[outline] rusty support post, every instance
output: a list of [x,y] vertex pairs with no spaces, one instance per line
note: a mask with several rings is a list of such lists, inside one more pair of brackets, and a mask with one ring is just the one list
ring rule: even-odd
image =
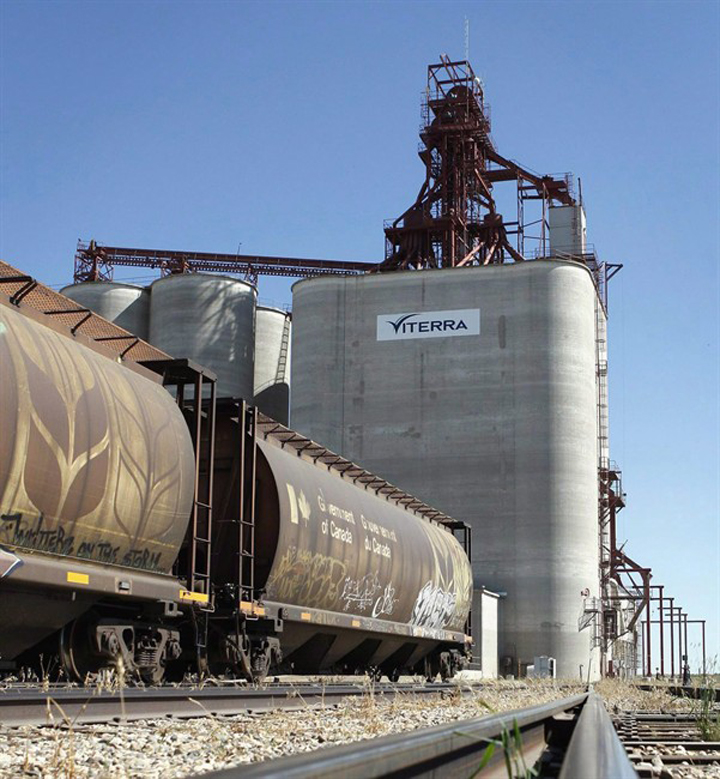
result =
[[670,646],[671,672],[671,680],[674,680],[675,672],[675,660],[674,637],[674,598],[669,598],[670,604],[669,610],[670,612]]
[[665,675],[664,656],[664,613],[663,615],[664,601],[663,597],[664,591],[664,585],[658,586],[659,592],[659,614],[660,626],[659,630],[660,652],[660,674],[663,679]]
[[685,633],[686,653],[688,653],[687,625],[690,624],[700,624],[701,628],[702,671],[703,677],[705,677],[707,672],[706,657],[706,644],[705,627],[706,619],[688,619],[687,613],[685,616]]
[[647,624],[646,650],[647,662],[648,676],[652,676],[652,664],[651,639],[652,637],[651,632],[652,626],[651,603],[651,595],[649,585],[647,588],[646,602]]
[[682,626],[683,616],[681,607],[677,607],[678,627],[678,643],[679,671],[678,675],[682,679],[683,669],[683,637]]
[[[678,615],[678,624],[684,638],[679,650],[683,658],[688,657],[689,653],[688,625],[697,624],[701,626],[702,673],[704,677],[707,671],[706,660],[706,638],[705,631],[706,619],[688,619],[689,615],[683,613],[679,606],[671,610],[670,614],[671,622],[673,619],[673,612],[680,612]],[[664,616],[661,612],[660,618],[656,620],[652,620],[652,623],[662,625],[664,620]],[[671,653],[671,663],[674,656],[674,649]],[[674,631],[670,633],[672,641]],[[669,597],[664,600],[671,600]],[[643,622],[643,632],[645,622]]]

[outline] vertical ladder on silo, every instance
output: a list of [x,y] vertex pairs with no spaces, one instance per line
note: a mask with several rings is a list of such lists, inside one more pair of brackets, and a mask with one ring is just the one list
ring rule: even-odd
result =
[[290,327],[291,320],[288,313],[283,324],[283,330],[278,358],[275,383],[280,383],[286,380],[287,372],[287,358],[289,349]]
[[608,523],[610,515],[606,479],[606,475],[609,469],[609,441],[607,375],[608,370],[607,355],[607,340],[605,323],[603,319],[604,311],[599,299],[595,299],[595,347],[597,410],[597,427],[598,487],[599,556],[601,579],[607,576],[611,560],[611,553]]
[[607,377],[608,371],[606,327],[603,321],[604,310],[599,301],[596,300],[595,340],[596,344],[596,378],[597,400],[597,429],[599,468],[607,467],[609,439],[608,404],[608,398]]

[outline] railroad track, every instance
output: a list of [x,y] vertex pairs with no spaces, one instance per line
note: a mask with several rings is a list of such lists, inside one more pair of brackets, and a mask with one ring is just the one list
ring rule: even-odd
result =
[[[55,686],[46,690],[26,685],[9,686],[0,691],[0,722],[7,726],[82,723],[124,722],[150,718],[185,718],[220,715],[226,716],[247,712],[282,708],[289,710],[320,704],[331,705],[346,697],[367,694],[370,688],[364,683],[301,683],[274,683],[259,687],[229,685],[200,687],[196,685],[166,686],[154,688],[129,688],[119,691]],[[372,688],[376,695],[412,694],[417,695],[434,695],[456,693],[458,685],[448,683],[416,684],[407,683],[387,684],[376,683]]]
[[533,707],[386,737],[206,774],[205,779],[332,779],[341,776],[345,779],[416,777],[468,778],[474,776],[482,766],[481,779],[506,779],[510,775],[525,775],[525,770],[533,766],[539,767],[539,777],[558,779],[638,779],[636,774],[599,697],[594,693],[587,693]]
[[666,684],[661,682],[648,683],[636,684],[637,688],[646,691],[661,691],[680,698],[697,699],[701,699],[708,696],[716,703],[720,703],[720,687],[716,688],[707,688],[699,686]]
[[436,777],[466,779],[475,775],[479,768],[481,779],[505,779],[509,776],[526,775],[526,768],[534,767],[540,779],[632,779],[683,776],[670,771],[684,765],[698,767],[720,764],[720,743],[702,741],[697,715],[629,712],[610,718],[600,697],[592,692],[534,707],[387,737],[208,774],[205,779],[321,779],[341,776],[347,779],[414,777]]
[[671,714],[656,712],[632,712],[614,716],[615,727],[639,777],[658,777],[667,768],[666,775],[674,768],[685,765],[697,767],[720,766],[720,742],[703,740],[697,715],[687,714]]
[[[308,779],[396,777],[472,777],[482,766],[481,779],[507,779],[508,775],[524,775],[527,768],[534,767],[541,779],[625,779],[698,776],[682,772],[685,765],[691,770],[720,764],[720,742],[703,741],[697,713],[620,712],[611,720],[600,697],[592,691],[538,706],[291,756],[205,774],[205,779]],[[185,718],[212,715],[224,716],[271,709],[300,709],[313,704],[333,705],[345,697],[368,694],[368,683],[281,682],[258,688],[232,685],[199,687],[195,685],[141,689],[131,688],[120,693],[58,687],[44,692],[24,685],[0,691],[0,720],[4,725],[45,724],[50,721],[62,727],[83,723],[117,722],[151,718]],[[375,695],[457,695],[457,684],[375,684],[371,687]],[[471,695],[483,688],[481,684],[461,690]]]

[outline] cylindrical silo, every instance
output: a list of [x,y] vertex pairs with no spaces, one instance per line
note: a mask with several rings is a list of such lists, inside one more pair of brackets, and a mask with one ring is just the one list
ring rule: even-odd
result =
[[[577,677],[581,665],[586,675],[592,652],[590,631],[577,630],[585,592],[599,596],[595,288],[589,269],[576,262],[536,261],[484,267],[307,279],[293,286],[292,427],[472,526],[474,583],[500,593],[499,673],[516,673],[541,654],[557,658],[559,676]],[[594,655],[590,675],[596,676],[599,666]]]
[[150,342],[175,358],[188,358],[214,371],[218,376],[217,397],[233,397],[253,401],[254,344],[256,289],[246,282],[226,276],[205,274],[179,274],[165,277],[154,282],[151,287]]
[[283,424],[287,424],[289,413],[290,358],[291,314],[280,309],[258,305],[256,313],[254,386],[254,403],[264,413]]
[[144,340],[148,340],[150,304],[148,290],[136,285],[113,282],[85,282],[64,287],[60,292],[75,302],[134,334]]

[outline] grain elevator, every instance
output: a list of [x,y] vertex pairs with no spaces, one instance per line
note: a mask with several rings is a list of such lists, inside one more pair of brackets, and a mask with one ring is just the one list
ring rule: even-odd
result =
[[[468,62],[441,57],[429,70],[422,106],[419,157],[426,173],[415,200],[400,216],[385,223],[385,258],[379,263],[120,247],[78,242],[72,295],[89,307],[100,306],[110,319],[124,317],[175,356],[192,358],[219,374],[221,392],[251,401],[282,424],[288,422],[294,429],[472,527],[473,623],[477,662],[484,675],[525,675],[537,660],[553,664],[559,677],[591,679],[601,674],[633,675],[637,666],[638,628],[644,632],[643,668],[650,669],[651,621],[639,622],[654,601],[650,570],[629,558],[617,542],[616,514],[626,504],[619,470],[610,459],[607,374],[607,287],[622,265],[599,260],[586,238],[586,218],[579,181],[568,175],[539,175],[500,153],[493,140],[484,89]],[[292,326],[289,311],[257,305],[256,288],[259,274],[300,278],[293,287]],[[159,268],[164,276],[147,290],[112,283],[114,266]],[[497,657],[489,658],[496,633],[489,626],[498,614]]]
[[[304,279],[293,286],[293,324],[291,426],[472,525],[474,582],[500,593],[499,673],[522,675],[536,656],[556,657],[559,677],[597,676],[601,666],[594,630],[579,630],[587,603],[600,598],[601,543],[598,519],[598,463],[607,439],[607,417],[599,402],[599,343],[605,339],[604,268],[586,248],[584,208],[574,196],[570,177],[537,176],[499,155],[492,141],[482,86],[468,64],[443,60],[429,68],[419,154],[427,175],[414,204],[399,218],[386,224],[386,258],[376,272],[360,276]],[[493,185],[510,180],[517,186],[518,221],[504,222],[495,199]],[[531,206],[542,214],[532,237],[527,227]]]

